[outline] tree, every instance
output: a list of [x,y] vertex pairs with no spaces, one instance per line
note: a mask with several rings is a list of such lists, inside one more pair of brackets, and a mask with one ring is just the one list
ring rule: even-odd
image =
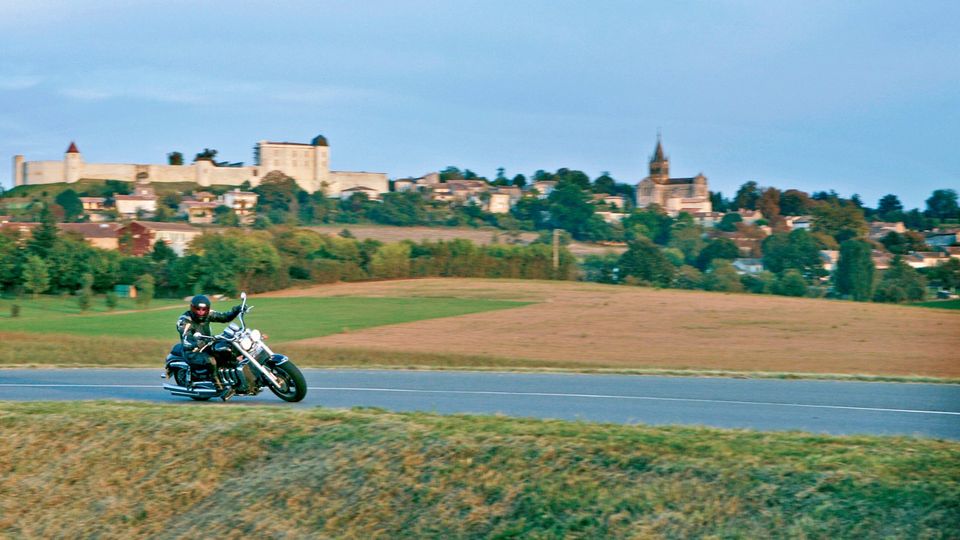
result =
[[611,177],[609,172],[605,171],[593,181],[592,191],[596,193],[616,194],[616,181]]
[[884,273],[874,295],[874,301],[881,302],[898,303],[923,300],[926,294],[926,279],[905,262],[901,256],[896,255],[888,268]]
[[727,292],[742,292],[744,289],[738,274],[732,265],[729,260],[717,259],[711,266],[704,276],[703,284],[705,289],[710,291]]
[[924,251],[928,249],[923,235],[915,231],[907,231],[903,234],[892,231],[879,240],[891,253],[904,255],[914,251]]
[[809,212],[813,205],[812,201],[807,193],[796,189],[788,189],[781,193],[779,204],[781,214],[792,216],[805,215]]
[[668,245],[670,247],[679,249],[683,253],[684,261],[688,264],[693,264],[707,243],[703,239],[703,230],[698,226],[692,225],[690,226],[679,226],[673,230]]
[[587,223],[593,215],[594,207],[590,203],[590,196],[582,189],[578,183],[571,181],[566,181],[558,184],[548,197],[548,209],[552,226],[563,229],[571,233],[575,238],[586,239],[588,235],[586,229]]
[[834,276],[837,292],[844,295],[849,295],[854,301],[868,301],[872,298],[873,292],[875,267],[872,261],[872,252],[871,245],[864,241],[852,239],[843,242],[840,246],[839,260]]
[[640,236],[646,236],[658,244],[665,245],[669,242],[671,237],[674,221],[663,209],[656,205],[650,205],[645,208],[636,210],[621,222],[623,226],[628,241]]
[[151,259],[156,262],[162,262],[175,260],[178,257],[176,252],[163,240],[157,240],[150,254]]
[[730,204],[723,196],[722,192],[713,192],[709,192],[712,209],[715,212],[726,212]]
[[516,174],[511,181],[511,184],[522,189],[526,186],[527,182],[526,177],[522,174]]
[[760,191],[757,182],[753,181],[748,181],[739,188],[734,198],[733,202],[735,209],[743,209],[756,210],[760,195]]
[[194,159],[194,162],[200,161],[202,160],[209,161],[215,165],[217,164],[215,160],[218,153],[219,152],[215,149],[204,148],[202,152],[197,153]]
[[926,274],[931,282],[946,290],[955,290],[960,289],[960,259],[952,258],[946,262],[935,267],[927,269]]
[[769,270],[778,274],[788,269],[797,269],[807,278],[823,275],[825,273],[816,240],[802,228],[786,233],[776,233],[764,239],[761,245],[764,266]]
[[27,248],[28,252],[42,258],[46,258],[49,252],[53,247],[58,235],[58,229],[53,214],[48,206],[45,205],[41,211],[40,216],[40,224],[32,230],[30,239],[27,244]]
[[82,287],[76,291],[78,306],[81,312],[85,312],[91,307],[93,294],[92,288],[94,280],[93,274],[87,273],[82,276]]
[[807,291],[807,284],[802,274],[797,269],[791,269],[786,271],[774,281],[772,288],[774,294],[786,296],[801,297],[805,295]]
[[737,227],[736,224],[743,221],[741,213],[736,212],[727,212],[716,226],[716,228],[722,231],[729,232],[736,231]]
[[271,171],[263,177],[261,183],[252,191],[258,194],[257,209],[259,213],[268,214],[272,212],[277,212],[285,216],[298,214],[298,201],[297,194],[301,190],[294,179],[278,171]]
[[49,288],[50,280],[47,265],[43,259],[36,255],[28,255],[22,271],[22,277],[24,289],[36,298],[39,294],[44,292]]
[[182,166],[184,162],[184,158],[182,153],[178,151],[175,151],[167,154],[168,162],[169,165],[178,166]]
[[731,261],[739,257],[739,249],[735,243],[731,240],[726,238],[717,238],[710,241],[699,254],[696,260],[696,266],[702,270],[705,270],[710,267],[712,262],[717,259],[725,259]]
[[18,248],[19,238],[19,233],[15,232],[0,231],[0,291],[7,288],[12,288],[19,282],[20,276],[20,268],[22,261],[22,251]]
[[220,225],[227,227],[236,227],[240,225],[238,216],[236,214],[233,209],[225,205],[218,205],[214,210],[214,223]]
[[676,270],[674,266],[654,243],[648,238],[641,236],[630,242],[628,250],[622,254],[618,262],[620,273],[623,277],[630,276],[643,282],[665,287],[671,284]]
[[701,271],[694,267],[689,265],[683,265],[677,271],[675,279],[675,287],[682,289],[699,289],[703,288],[703,275]]
[[148,307],[155,294],[155,280],[153,276],[149,274],[143,274],[134,282],[137,292],[136,302],[139,307],[144,308]]
[[780,206],[781,192],[776,188],[770,187],[763,190],[758,202],[757,209],[760,210],[765,219],[772,223],[780,218],[781,213]]
[[876,212],[880,219],[886,221],[891,221],[893,217],[899,217],[899,215],[903,210],[903,205],[895,194],[887,194],[878,201],[878,206]]
[[829,201],[818,205],[813,209],[813,222],[812,231],[821,232],[832,236],[839,242],[852,238],[860,237],[866,234],[868,227],[862,210],[851,203],[842,203]]
[[385,278],[401,278],[410,276],[410,266],[411,244],[404,242],[383,245],[374,253],[370,263],[370,269],[372,277]]
[[958,206],[958,195],[956,191],[952,189],[941,189],[934,191],[930,198],[926,200],[927,209],[925,215],[937,219],[944,220],[960,218],[960,206]]
[[72,189],[66,189],[57,195],[54,200],[59,205],[64,209],[64,217],[65,221],[74,221],[83,215],[84,211],[82,203],[77,193]]

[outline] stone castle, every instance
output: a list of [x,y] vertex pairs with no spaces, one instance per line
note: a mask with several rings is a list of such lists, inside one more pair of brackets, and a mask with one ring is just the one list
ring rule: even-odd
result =
[[686,212],[692,215],[712,211],[712,206],[706,177],[701,173],[694,177],[686,178],[669,178],[669,160],[664,153],[660,139],[658,135],[657,145],[649,164],[649,176],[643,179],[637,186],[637,197],[636,204],[638,208],[644,208],[653,204],[659,205],[670,215],[675,216],[682,212]]
[[245,182],[256,187],[264,176],[276,170],[295,179],[301,188],[309,192],[322,191],[332,197],[337,197],[345,190],[353,188],[365,188],[383,193],[388,191],[388,182],[386,173],[332,171],[329,167],[329,148],[326,138],[321,135],[314,138],[309,144],[301,143],[260,141],[256,146],[253,166],[218,166],[209,160],[199,159],[192,164],[178,165],[146,164],[86,163],[76,145],[72,141],[61,161],[24,161],[24,156],[16,155],[13,159],[14,186],[59,183],[74,183],[81,179],[116,180],[131,182],[194,182],[201,186],[221,185],[239,186]]

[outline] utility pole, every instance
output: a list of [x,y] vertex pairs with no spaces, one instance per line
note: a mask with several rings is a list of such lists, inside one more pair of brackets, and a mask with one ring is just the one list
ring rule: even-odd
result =
[[555,274],[559,269],[559,253],[560,233],[560,229],[554,227],[553,232],[552,240],[553,258],[553,267]]

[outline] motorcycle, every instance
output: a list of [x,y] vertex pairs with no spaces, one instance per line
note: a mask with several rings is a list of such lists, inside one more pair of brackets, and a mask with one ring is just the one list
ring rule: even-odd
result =
[[[265,337],[259,330],[247,328],[242,315],[254,308],[246,304],[247,296],[245,292],[241,294],[242,300],[241,311],[238,317],[239,325],[232,322],[217,336],[205,336],[198,332],[193,336],[202,346],[197,350],[207,352],[216,358],[218,375],[224,386],[233,390],[236,395],[257,395],[266,387],[282,400],[290,402],[299,402],[305,397],[307,390],[306,382],[299,368],[284,355],[274,353],[264,341]],[[190,365],[184,357],[182,345],[176,345],[166,359],[164,377],[170,380],[175,384],[164,383],[162,388],[174,395],[187,397],[199,401],[205,401],[220,395],[215,386],[209,368]]]

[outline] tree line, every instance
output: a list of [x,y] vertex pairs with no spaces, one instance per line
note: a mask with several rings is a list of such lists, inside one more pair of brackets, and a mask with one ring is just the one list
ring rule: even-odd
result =
[[140,289],[138,298],[144,303],[154,296],[179,297],[203,292],[235,294],[242,290],[259,292],[283,288],[294,284],[418,277],[478,277],[534,279],[574,279],[577,275],[575,258],[563,247],[559,253],[559,265],[555,268],[551,246],[540,242],[525,246],[504,244],[478,245],[466,240],[385,243],[374,240],[358,240],[346,232],[336,236],[290,227],[278,226],[256,231],[227,230],[222,233],[206,233],[194,239],[184,256],[179,256],[161,240],[148,255],[139,257],[91,246],[79,234],[59,232],[51,213],[46,211],[40,224],[24,237],[14,230],[0,231],[0,287],[7,294],[71,294],[76,296],[82,309],[87,309],[93,293],[106,293],[106,302],[117,302],[112,292],[117,284],[134,284]]

